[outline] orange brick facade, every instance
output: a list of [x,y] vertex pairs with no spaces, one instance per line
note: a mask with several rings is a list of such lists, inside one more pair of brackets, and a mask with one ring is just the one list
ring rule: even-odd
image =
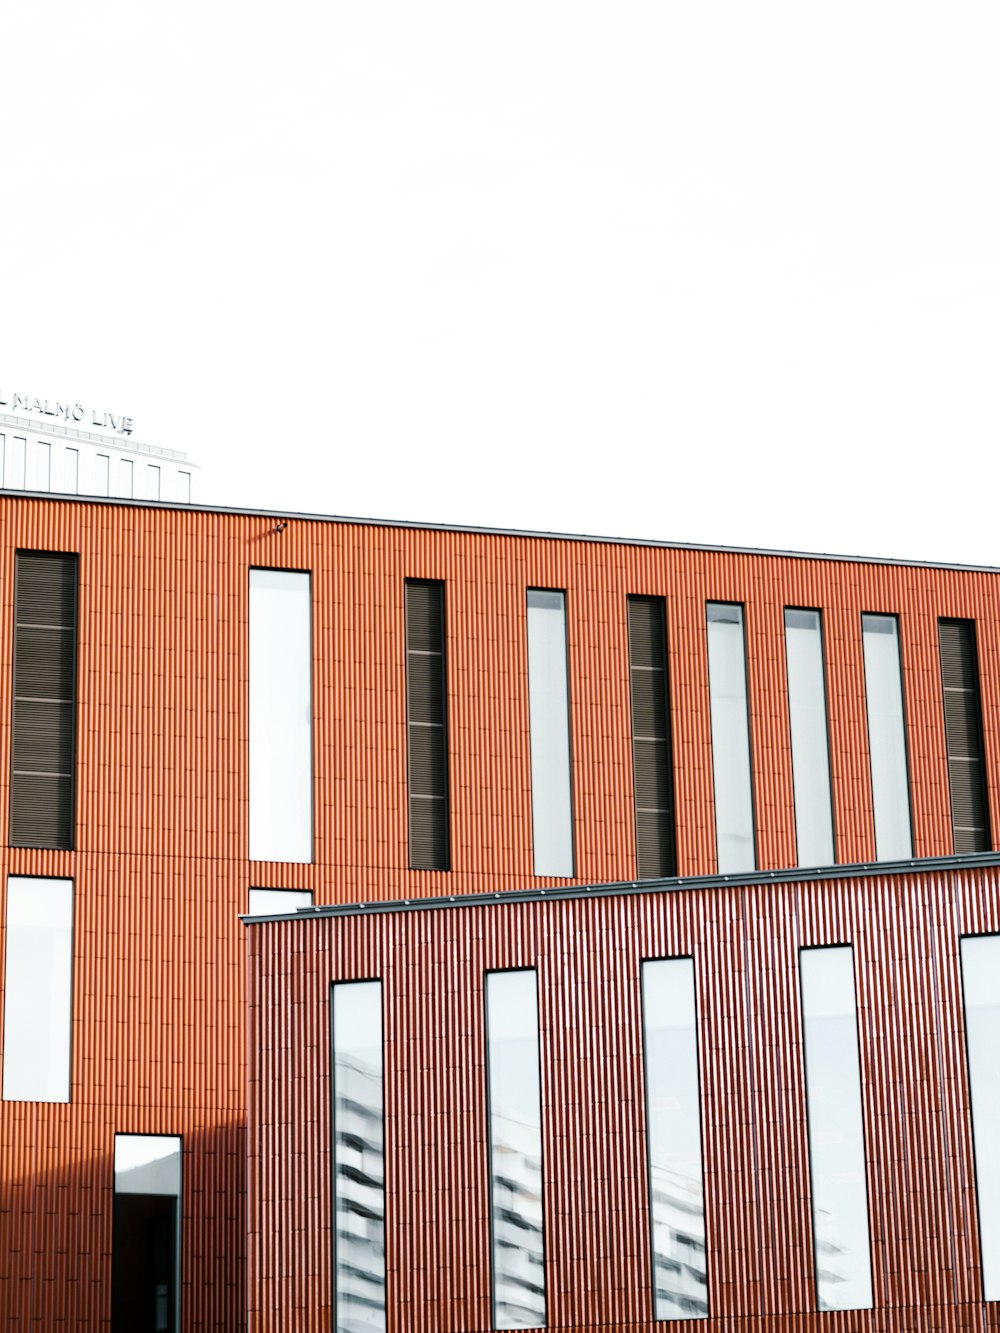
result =
[[[181,1134],[184,1138],[183,1256],[185,1329],[238,1329],[246,1319],[246,939],[240,919],[251,886],[309,888],[320,905],[503,890],[535,886],[532,868],[525,593],[529,585],[567,590],[577,872],[581,884],[635,878],[626,595],[666,597],[680,874],[710,874],[715,867],[705,601],[745,603],[759,866],[773,870],[796,863],[782,615],[784,606],[819,607],[824,613],[838,861],[863,863],[874,857],[860,622],[863,610],[900,615],[916,856],[948,855],[952,844],[937,635],[939,615],[977,621],[994,847],[1000,806],[1000,583],[993,573],[292,518],[280,533],[277,518],[163,506],[0,495],[0,931],[8,875],[66,876],[75,882],[72,1093],[70,1104],[0,1103],[0,1325],[14,1329],[97,1329],[110,1324],[111,1160],[115,1131]],[[18,549],[77,552],[80,559],[76,837],[72,853],[10,848],[8,831],[14,556]],[[254,864],[247,860],[247,572],[254,566],[309,570],[313,581],[315,835],[312,865]],[[407,869],[403,583],[408,576],[446,581],[452,868],[448,873]]]

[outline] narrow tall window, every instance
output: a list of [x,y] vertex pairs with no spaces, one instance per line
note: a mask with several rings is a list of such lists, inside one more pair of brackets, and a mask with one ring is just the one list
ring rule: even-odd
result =
[[49,491],[51,483],[51,446],[47,443],[34,441],[28,453],[26,487],[30,491]]
[[115,1135],[112,1276],[112,1333],[132,1333],[136,1330],[155,1330],[159,1333],[176,1333],[180,1329],[182,1145],[179,1136],[136,1134]]
[[13,728],[11,759],[10,842],[15,846],[71,849],[74,835],[74,784],[76,729],[77,556],[33,552],[16,553]]
[[574,873],[574,854],[567,644],[565,592],[529,588],[527,595],[527,618],[534,869],[536,875],[572,877]]
[[121,460],[121,471],[120,476],[121,494],[123,498],[133,498],[134,486],[134,465],[132,460]]
[[72,1005],[73,885],[72,880],[10,877],[7,884],[4,1010],[3,1100],[16,1101],[68,1102],[70,1098]]
[[642,966],[643,1021],[655,1320],[703,1318],[709,1314],[694,969],[691,958],[645,961]]
[[629,596],[628,601],[628,618],[638,874],[642,879],[676,875],[673,774],[667,666],[665,608],[664,598]]
[[96,454],[94,463],[95,493],[99,496],[108,496],[110,492],[110,455]]
[[408,776],[410,867],[420,869],[449,870],[449,826],[444,584],[438,581],[408,580],[405,586],[408,752]]
[[1000,1042],[996,1039],[1000,1026],[1000,935],[962,938],[961,944],[966,1036],[974,1143],[984,1300],[1000,1301]]
[[812,1196],[813,1235],[817,1296],[820,1310],[871,1308],[872,1302],[869,1226],[854,975],[851,946],[804,949],[800,954],[800,966]]
[[743,607],[739,605],[724,603],[707,603],[710,700],[718,864],[719,873],[731,873],[755,869],[756,862]]
[[177,473],[177,480],[178,500],[184,503],[190,503],[191,497],[191,473],[182,471]]
[[546,1324],[546,1304],[540,1078],[536,973],[528,970],[487,973],[486,980],[492,1252],[493,1325],[498,1329],[537,1328]]
[[333,1079],[335,1328],[342,1333],[382,1333],[386,1326],[385,1299],[386,1262],[385,1245],[384,1096],[381,982],[337,982],[331,989],[333,1047],[332,1052]]
[[262,569],[250,569],[249,687],[249,777],[250,799],[249,854],[251,860],[287,862],[311,862],[313,835],[311,581],[309,573]]
[[804,867],[832,865],[835,858],[822,625],[820,611],[787,608],[784,613],[798,864]]
[[156,465],[149,465],[147,472],[147,482],[149,498],[155,501],[160,501],[160,496],[161,468]]
[[249,914],[255,916],[278,915],[292,915],[300,908],[313,906],[313,891],[305,890],[273,889],[265,888],[250,888],[248,902]]
[[5,483],[7,489],[24,489],[26,480],[26,465],[27,441],[20,437],[8,437],[7,448]]
[[865,614],[862,619],[867,711],[877,860],[909,859],[913,854],[898,618],[894,616]]
[[975,624],[968,620],[942,619],[939,623],[939,635],[954,847],[956,854],[991,850],[991,840],[985,766],[985,756]]

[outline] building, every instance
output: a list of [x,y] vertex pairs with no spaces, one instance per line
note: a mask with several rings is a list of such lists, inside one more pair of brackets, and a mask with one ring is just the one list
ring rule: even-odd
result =
[[187,503],[192,500],[192,476],[197,469],[183,452],[140,443],[133,438],[134,424],[130,416],[85,408],[83,404],[32,397],[0,389],[0,489]]
[[[543,1319],[550,1327],[651,1327],[656,1315],[907,1329],[996,1321],[997,1058],[993,1043],[1000,726],[1000,572],[210,509],[190,504],[0,492],[0,857],[3,993],[0,1124],[0,1325],[14,1329],[335,1327],[390,1328],[481,1329]],[[818,1316],[825,1305],[874,1313]]]

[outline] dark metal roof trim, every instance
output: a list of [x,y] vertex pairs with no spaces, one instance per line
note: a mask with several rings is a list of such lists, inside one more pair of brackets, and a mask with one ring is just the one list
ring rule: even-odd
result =
[[282,520],[458,533],[528,539],[538,539],[758,557],[818,560],[841,563],[949,570],[971,573],[998,574],[1000,567],[902,558],[733,546],[716,544],[489,527],[440,522],[331,515],[174,502],[22,491],[0,488],[0,497],[70,503],[94,504]]
[[678,891],[824,881],[962,870],[984,867],[1000,867],[1000,853],[990,852],[888,862],[866,862],[814,868],[791,868],[742,874],[678,877],[666,879],[569,885],[550,888],[536,888],[405,899],[391,899],[300,908],[293,914],[241,915],[244,924],[337,917],[369,916],[487,906],[515,906],[528,903],[666,893]]

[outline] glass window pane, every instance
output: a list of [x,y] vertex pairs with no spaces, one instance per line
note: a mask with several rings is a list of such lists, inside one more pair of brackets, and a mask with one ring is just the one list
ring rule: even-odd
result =
[[115,1192],[124,1193],[180,1197],[181,1187],[181,1139],[177,1136],[115,1134]]
[[294,914],[299,908],[313,906],[313,891],[307,891],[261,888],[250,888],[249,893],[249,915],[260,915]]
[[798,862],[799,866],[825,866],[835,862],[822,626],[819,610],[785,609],[785,629]]
[[383,1082],[382,993],[379,981],[336,983],[332,988],[334,1153],[335,1157],[335,1283],[336,1327],[339,1333],[382,1333],[386,1326],[385,1293],[384,1093]]
[[494,1326],[499,1329],[534,1328],[546,1325],[540,1078],[536,974],[532,971],[506,971],[486,974],[486,1012],[488,1055]]
[[1000,1041],[997,1036],[1000,1031],[1000,935],[963,938],[961,948],[966,1030],[972,1112],[984,1295],[986,1301],[1000,1300]]
[[561,591],[528,589],[527,616],[534,868],[536,874],[573,877],[574,861],[565,594]]
[[815,1263],[818,1302],[820,1310],[870,1308],[872,1303],[867,1187],[852,948],[844,947],[805,949],[800,955]]
[[646,961],[642,966],[644,1040],[655,1320],[703,1318],[709,1316],[697,1036],[693,961],[687,958]]
[[309,573],[256,569],[250,570],[249,749],[250,822],[249,853],[251,860],[310,862],[312,858],[312,713],[311,582]]
[[162,1333],[175,1333],[180,1325],[182,1139],[178,1136],[116,1134],[114,1156],[114,1199],[112,1277],[112,1330],[150,1329]]
[[754,869],[756,865],[743,610],[742,606],[720,603],[708,603],[707,610],[710,697],[718,863],[720,874]]
[[7,887],[6,979],[4,997],[3,1100],[66,1102],[70,1101],[70,1071],[72,1003],[73,887],[72,880],[10,877]]
[[877,860],[910,859],[913,854],[910,817],[909,794],[898,621],[895,616],[866,614],[862,617],[867,709]]

